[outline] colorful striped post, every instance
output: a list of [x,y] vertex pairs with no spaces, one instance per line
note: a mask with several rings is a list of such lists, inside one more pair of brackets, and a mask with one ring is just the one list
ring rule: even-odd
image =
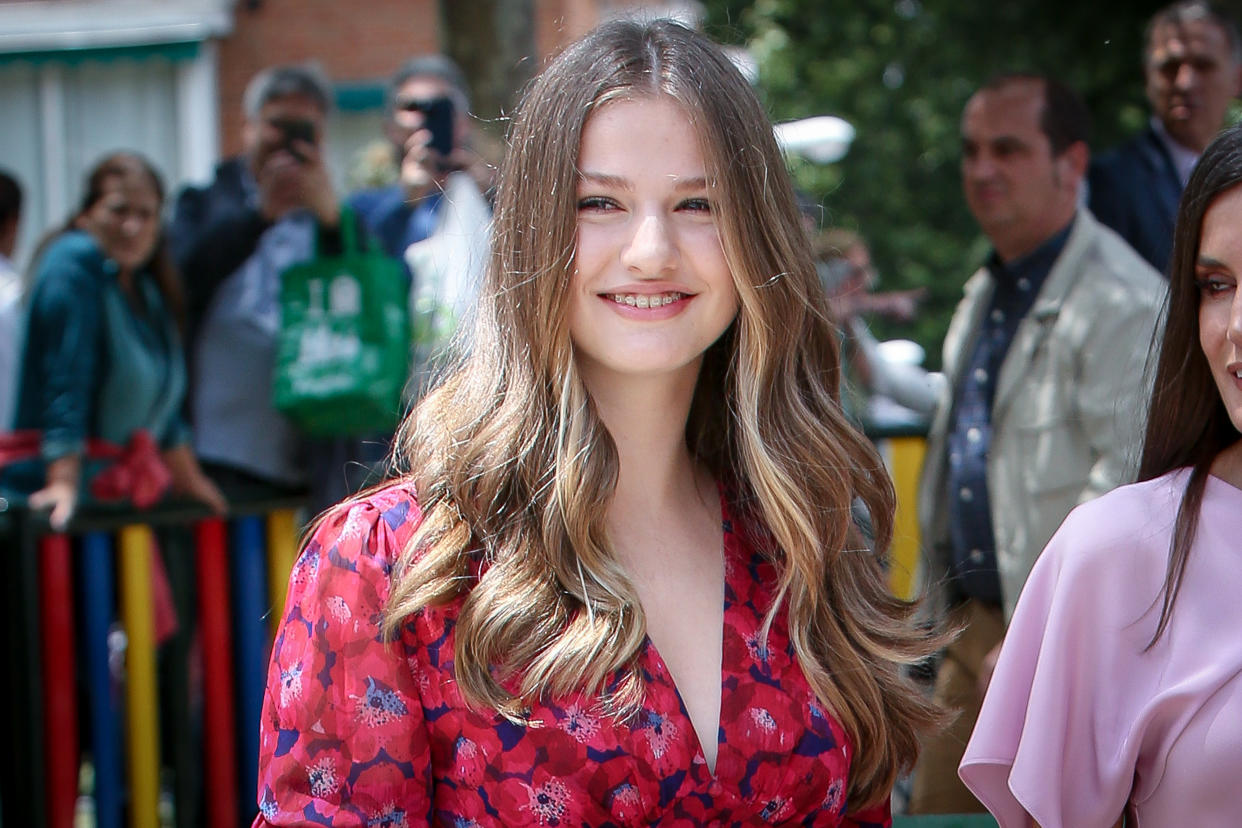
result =
[[122,819],[122,792],[123,778],[119,706],[109,665],[109,632],[114,618],[115,578],[112,541],[109,535],[101,532],[90,532],[81,537],[81,554],[84,655],[91,729],[90,741],[94,767],[95,825],[99,828],[120,828]]
[[47,812],[49,828],[72,828],[77,792],[79,757],[73,606],[72,565],[70,540],[65,534],[51,534],[40,539],[40,598],[43,659],[44,711]]
[[238,812],[236,758],[233,651],[230,615],[230,598],[226,524],[222,519],[212,518],[198,522],[196,529],[196,577],[198,589],[198,608],[203,650],[204,766],[206,816],[208,828],[236,828]]
[[119,545],[121,592],[121,614],[127,637],[127,704],[131,827],[136,828],[159,828],[159,759],[152,577],[152,557],[155,553],[151,528],[140,525],[129,525],[119,531]]
[[297,555],[298,545],[295,511],[288,509],[278,509],[269,514],[267,520],[267,540],[269,575],[270,601],[272,609],[272,635],[283,617],[284,603],[289,577]]
[[[238,742],[242,803],[255,803],[257,789],[260,716],[266,681],[268,635],[266,619],[269,609],[266,581],[266,565],[264,543],[264,516],[246,516],[234,520],[234,542],[232,559],[235,639],[239,709],[238,719],[241,730]],[[243,805],[243,813],[251,813]]]
[[909,601],[915,593],[920,551],[920,537],[917,514],[918,486],[927,442],[923,436],[899,436],[889,438],[889,467],[897,497],[889,577],[890,588],[894,595]]

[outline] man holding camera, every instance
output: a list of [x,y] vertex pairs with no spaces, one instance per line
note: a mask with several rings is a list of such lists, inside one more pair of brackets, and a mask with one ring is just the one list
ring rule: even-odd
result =
[[276,340],[280,325],[279,287],[282,270],[315,254],[316,238],[323,253],[339,245],[340,204],[332,184],[323,149],[324,124],[332,99],[329,85],[315,68],[304,66],[274,66],[257,74],[244,94],[243,154],[218,164],[213,182],[202,188],[187,188],[178,197],[169,231],[171,246],[186,285],[191,384],[190,405],[197,454],[211,477],[235,498],[278,489],[301,490],[307,482],[306,444],[295,428],[274,409],[271,396]]
[[445,55],[429,54],[407,60],[394,75],[387,92],[385,134],[391,145],[399,176],[394,185],[355,193],[348,201],[389,255],[402,259],[411,278],[410,303],[414,341],[411,392],[417,396],[426,386],[439,353],[475,299],[486,257],[490,208],[482,193],[490,187],[492,169],[471,147],[470,97],[461,68]]
[[348,201],[389,254],[402,259],[411,277],[410,303],[414,338],[412,393],[421,393],[432,371],[436,356],[474,300],[485,259],[490,209],[482,193],[489,188],[492,169],[471,147],[469,91],[460,68],[447,56],[432,54],[411,58],[398,69],[388,88],[385,130],[399,173],[397,184],[354,194]]
[[[403,259],[407,248],[431,236],[441,223],[445,194],[450,187],[463,182],[462,177],[453,173],[483,171],[485,177],[487,168],[470,148],[469,96],[463,73],[452,60],[438,53],[411,58],[400,67],[389,84],[386,99],[385,136],[390,143],[400,180],[393,185],[356,193],[348,200],[389,254]],[[476,180],[473,189],[489,186]]]

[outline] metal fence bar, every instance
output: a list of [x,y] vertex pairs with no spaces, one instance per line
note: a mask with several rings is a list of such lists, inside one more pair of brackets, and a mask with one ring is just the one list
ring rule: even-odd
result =
[[236,724],[233,691],[234,684],[232,631],[229,611],[230,599],[226,524],[222,519],[212,518],[198,522],[196,529],[196,571],[198,590],[199,623],[202,637],[203,669],[204,766],[206,823],[209,828],[233,828],[237,825],[238,803],[238,786],[236,766]]
[[75,670],[75,653],[71,546],[69,536],[62,534],[52,534],[41,538],[39,550],[42,646],[43,653],[44,733],[46,776],[47,815],[50,828],[72,828],[78,783],[79,743]]
[[130,823],[134,828],[159,828],[159,782],[160,764],[158,740],[158,707],[156,684],[152,575],[153,537],[149,526],[131,525],[120,529],[119,550],[121,581],[121,614],[127,638],[126,661],[127,714],[129,755]]
[[919,480],[925,453],[926,441],[923,436],[895,436],[889,438],[890,470],[897,497],[889,574],[890,588],[894,595],[909,601],[915,595],[921,543],[917,513],[917,504]]
[[94,768],[95,828],[120,828],[122,817],[122,800],[123,784],[120,712],[109,662],[109,636],[115,612],[115,573],[112,538],[108,533],[92,532],[83,536],[81,547],[81,572],[85,587],[82,591],[85,673],[91,729],[90,745]]
[[239,705],[238,721],[241,729],[238,743],[240,822],[247,822],[257,809],[255,805],[258,773],[259,731],[261,708],[266,685],[268,592],[266,583],[265,524],[262,517],[256,515],[235,519],[233,528],[232,581],[234,614],[236,669]]

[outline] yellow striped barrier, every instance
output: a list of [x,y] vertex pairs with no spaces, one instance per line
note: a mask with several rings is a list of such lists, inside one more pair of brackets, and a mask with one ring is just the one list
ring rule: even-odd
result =
[[129,769],[131,797],[131,827],[136,828],[159,828],[158,810],[159,792],[158,705],[156,689],[155,645],[152,580],[152,558],[155,553],[151,528],[143,525],[129,525],[119,531],[119,549],[121,577],[121,614],[127,637],[127,718],[129,734]]
[[298,534],[295,510],[281,509],[270,513],[267,518],[267,535],[270,597],[272,610],[271,623],[274,630],[283,616],[284,604],[289,577],[296,559],[298,544]]
[[896,494],[893,541],[890,554],[889,583],[892,594],[909,601],[916,593],[921,543],[917,515],[918,485],[926,448],[926,439],[921,436],[895,436],[886,438],[887,449],[885,453]]

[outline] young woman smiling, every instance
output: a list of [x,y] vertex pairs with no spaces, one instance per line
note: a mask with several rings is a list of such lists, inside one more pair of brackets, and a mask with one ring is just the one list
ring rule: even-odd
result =
[[[666,22],[607,24],[567,50],[529,87],[513,121],[501,176],[488,276],[461,362],[414,411],[399,434],[402,477],[324,518],[294,569],[284,622],[275,644],[264,712],[259,824],[375,824],[523,825],[888,824],[888,791],[937,715],[899,670],[938,645],[886,591],[882,556],[891,535],[893,494],[880,459],[840,411],[837,344],[772,128],[749,86],[724,55],[701,35]],[[878,540],[876,550],[862,548],[849,516],[856,495],[869,506]]]

